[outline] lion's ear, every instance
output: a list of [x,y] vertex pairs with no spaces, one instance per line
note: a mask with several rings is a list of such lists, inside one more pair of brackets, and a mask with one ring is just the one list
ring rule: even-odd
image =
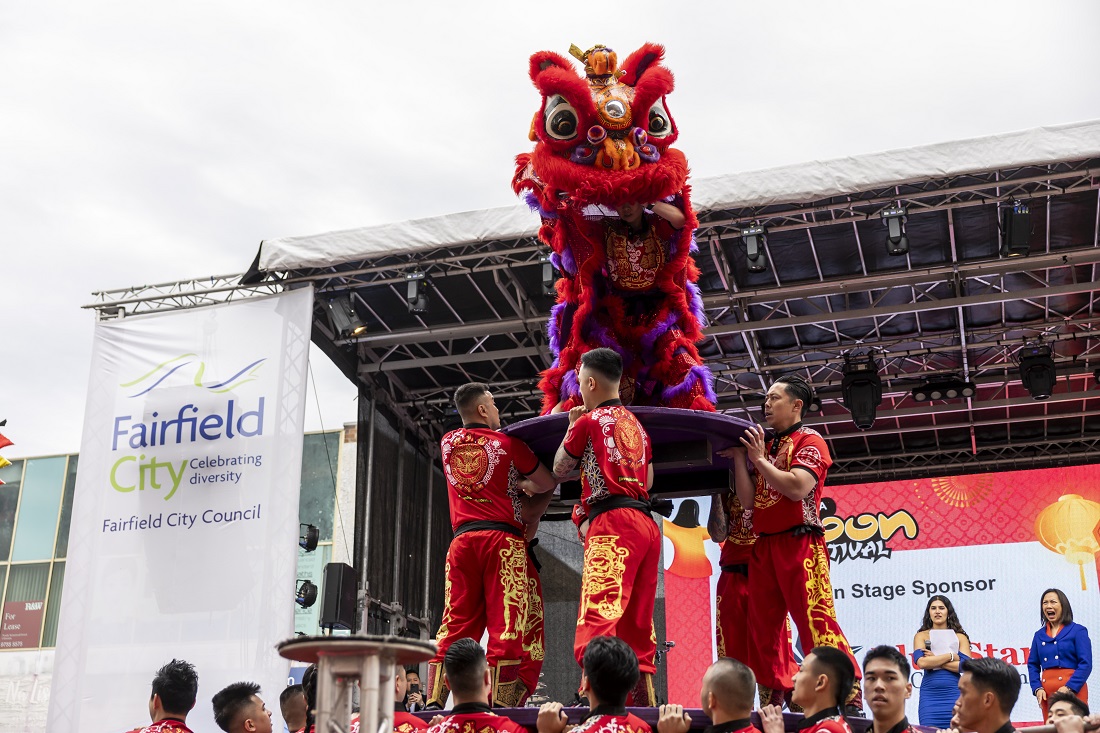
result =
[[544,72],[551,68],[557,68],[576,73],[571,62],[559,54],[549,51],[543,51],[533,54],[530,58],[529,74],[531,79],[538,88],[538,77]]
[[629,55],[622,65],[624,74],[621,79],[622,83],[632,86],[636,86],[638,82],[650,68],[659,64],[663,59],[665,51],[663,46],[653,43],[647,43]]

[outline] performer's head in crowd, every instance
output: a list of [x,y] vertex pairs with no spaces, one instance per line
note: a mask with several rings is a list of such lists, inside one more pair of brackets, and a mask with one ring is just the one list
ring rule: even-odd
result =
[[748,719],[751,715],[754,705],[756,693],[756,679],[751,669],[740,661],[727,657],[718,660],[708,668],[702,680],[700,693],[702,710],[711,720],[713,725],[720,725],[731,721]]
[[467,383],[456,390],[454,398],[455,405],[464,426],[469,426],[478,424],[487,425],[490,429],[497,430],[501,427],[498,410],[491,393],[486,385],[482,383]]
[[1048,701],[1048,714],[1047,723],[1052,724],[1058,719],[1069,716],[1078,716],[1083,718],[1091,714],[1088,705],[1071,692],[1055,692]]
[[771,428],[777,431],[784,431],[802,420],[806,409],[812,400],[813,393],[810,384],[800,376],[792,374],[779,377],[768,390],[765,400],[764,410],[765,420]]
[[448,649],[444,658],[444,671],[446,680],[453,696],[454,705],[476,702],[488,703],[492,690],[492,679],[485,652],[475,640],[467,637],[454,641]]
[[618,353],[608,348],[595,348],[582,355],[578,378],[582,399],[587,410],[593,410],[605,401],[619,398],[619,386],[623,371],[623,361]]
[[1052,588],[1044,591],[1041,597],[1041,624],[1054,627],[1067,625],[1073,622],[1073,614],[1069,599],[1064,592],[1059,589]]
[[889,645],[881,645],[873,648],[865,655],[863,665],[863,690],[866,702],[872,713],[874,733],[887,733],[906,718],[905,709],[906,700],[911,697],[913,688],[909,680],[911,668],[907,659],[896,647]]
[[260,686],[252,682],[238,682],[229,685],[214,695],[212,702],[215,722],[225,733],[272,733],[271,713],[259,696]]
[[818,646],[805,656],[798,672],[794,676],[793,681],[792,701],[802,707],[807,717],[831,708],[844,709],[846,699],[853,686],[855,678],[855,670],[848,656],[839,650],[832,647]]
[[155,722],[170,718],[185,722],[188,714],[196,703],[198,684],[198,677],[193,665],[185,661],[173,659],[158,670],[152,682],[149,709],[151,720]]
[[1009,724],[1010,715],[1019,695],[1021,684],[1020,676],[1012,666],[1000,659],[988,657],[978,657],[967,662],[962,672],[958,685],[960,694],[956,706],[956,718],[961,729],[983,733],[992,733]]
[[936,628],[948,628],[959,634],[966,635],[953,605],[945,595],[933,595],[928,599],[919,631],[924,631]]
[[640,676],[637,656],[627,643],[617,637],[599,636],[594,638],[588,643],[583,656],[583,669],[581,681],[581,691],[589,700],[591,708],[606,705],[621,707],[625,704],[627,696],[637,684]]
[[302,684],[296,684],[287,686],[280,695],[279,701],[281,714],[283,719],[291,733],[304,729],[306,722],[306,704]]
[[[394,697],[395,703],[401,703],[400,709],[404,710],[404,703],[408,689],[408,679],[403,665],[398,664],[395,669],[394,686]],[[395,707],[395,710],[399,708]]]

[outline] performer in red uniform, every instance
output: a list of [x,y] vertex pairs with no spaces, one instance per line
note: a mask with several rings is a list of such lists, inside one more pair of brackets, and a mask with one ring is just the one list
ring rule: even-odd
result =
[[871,648],[864,657],[863,674],[866,702],[872,713],[872,733],[919,733],[908,721],[905,712],[906,700],[911,697],[913,687],[909,680],[911,668],[907,659],[895,646],[882,645]]
[[[748,622],[749,594],[748,567],[756,537],[743,521],[744,510],[734,490],[712,496],[708,531],[713,541],[721,543],[720,562],[720,574],[716,590],[716,618],[715,629],[718,658],[727,657],[747,663],[751,637]],[[781,678],[784,682],[781,689],[790,689],[790,681],[798,667],[791,645],[788,624],[783,624],[782,637],[762,646],[773,646],[779,653],[778,668],[786,670]],[[731,473],[731,487],[735,479]],[[762,645],[757,639],[753,644]]]
[[[404,701],[407,691],[408,683],[404,667],[400,665],[395,666],[393,727],[394,733],[416,733],[416,731],[427,730],[428,726],[423,720],[405,710]],[[359,733],[360,727],[360,718],[358,714],[352,717],[349,733]]]
[[[832,646],[846,653],[859,678],[858,666],[836,618],[829,572],[829,560],[819,508],[827,472],[832,460],[822,435],[802,425],[802,412],[813,396],[810,385],[798,376],[789,375],[778,378],[768,391],[764,408],[765,420],[777,435],[768,441],[761,426],[751,427],[741,441],[745,447],[722,452],[732,458],[737,493],[745,512],[745,522],[757,536],[748,568],[749,595],[748,625],[755,639],[769,642],[749,645],[748,660],[760,685],[772,689],[774,703],[790,688],[786,658],[779,650],[788,612],[794,620],[802,647]],[[858,680],[848,695],[848,706],[861,707]],[[746,453],[756,475],[750,479],[744,458]]]
[[493,681],[492,703],[505,707],[515,707],[526,693],[518,678],[528,606],[528,577],[524,517],[532,501],[521,487],[522,476],[529,478],[528,491],[552,492],[557,482],[523,442],[499,432],[499,413],[486,384],[472,383],[456,389],[455,402],[464,427],[447,433],[441,440],[442,463],[448,486],[451,523],[455,535],[447,552],[444,615],[437,636],[438,653],[428,666],[427,709],[441,709],[448,695],[441,664],[452,641],[464,637],[478,638],[488,629],[488,662]]
[[623,363],[617,352],[600,347],[583,354],[578,379],[584,404],[569,411],[569,429],[555,457],[554,474],[562,478],[581,463],[583,515],[573,514],[576,521],[587,521],[581,595],[574,649],[578,663],[582,663],[589,640],[602,634],[623,639],[636,653],[641,675],[632,699],[634,705],[656,705],[652,679],[656,646],[653,619],[660,551],[660,532],[650,513],[648,489],[653,484],[652,445],[642,425],[617,399]]
[[429,729],[429,733],[487,733],[491,731],[504,731],[508,733],[527,733],[527,729],[508,718],[493,714],[487,702],[493,690],[492,669],[487,665],[486,655],[477,642],[470,638],[453,640],[444,659],[446,679],[456,701],[450,715],[432,724]]
[[[704,673],[700,694],[701,710],[713,723],[705,729],[703,733],[761,733],[750,722],[756,694],[756,680],[750,668],[739,660],[728,658],[720,658]],[[661,705],[657,729],[659,733],[689,733],[692,719],[681,705]]]
[[225,733],[272,733],[271,713],[259,696],[260,686],[252,682],[236,682],[227,686],[213,696],[212,701],[215,722]]
[[[649,725],[636,716],[626,712],[627,698],[637,686],[640,676],[638,659],[631,648],[622,639],[599,635],[589,641],[583,656],[583,668],[580,692],[590,701],[590,710],[582,722],[572,728],[570,733],[650,733]],[[538,733],[564,733],[568,722],[561,703],[551,702],[541,706],[536,723]]]
[[[804,657],[801,667],[793,679],[792,701],[803,708],[805,716],[798,727],[799,733],[853,733],[842,713],[848,695],[854,683],[856,669],[849,656],[833,647],[817,647]],[[781,705],[767,705],[760,710],[763,733],[784,733],[785,728]]]
[[158,670],[152,682],[152,690],[149,702],[149,712],[152,723],[148,726],[136,728],[131,733],[192,733],[186,724],[186,716],[194,706],[196,701],[198,685],[198,677],[193,665],[185,661],[173,659]]

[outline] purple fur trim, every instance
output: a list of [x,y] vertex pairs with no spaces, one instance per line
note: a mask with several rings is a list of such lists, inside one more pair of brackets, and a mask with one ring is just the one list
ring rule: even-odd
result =
[[698,253],[699,250],[697,242],[693,232],[690,237],[690,241],[689,252],[693,254]]
[[563,374],[561,384],[560,395],[561,401],[568,399],[568,397],[579,394],[579,385],[576,373],[573,369]]
[[566,307],[566,303],[558,303],[551,308],[550,318],[547,324],[547,329],[550,349],[556,358],[560,351],[560,340],[559,324],[561,311]]
[[557,219],[558,215],[554,212],[545,210],[541,205],[538,197],[535,192],[529,190],[524,192],[523,197],[524,203],[533,211],[537,212],[543,219]]
[[645,355],[651,353],[657,340],[669,330],[675,324],[678,319],[678,315],[671,311],[664,319],[653,326],[643,337],[641,341],[642,351]]
[[704,306],[701,295],[701,291],[696,284],[689,281],[687,284],[687,290],[689,294],[689,306],[692,314],[698,322],[701,328],[707,325]]
[[662,398],[666,403],[689,392],[697,381],[702,381],[704,389],[704,396],[713,404],[716,400],[716,395],[713,389],[714,375],[706,365],[696,365],[691,368],[688,373],[680,384],[664,388],[662,392]]
[[577,267],[571,251],[567,246],[560,254],[561,271],[572,275],[577,275]]

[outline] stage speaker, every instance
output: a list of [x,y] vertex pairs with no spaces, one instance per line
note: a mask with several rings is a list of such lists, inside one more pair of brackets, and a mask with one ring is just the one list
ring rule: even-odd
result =
[[357,591],[357,583],[354,568],[344,563],[329,563],[324,566],[322,596],[319,617],[319,624],[322,628],[354,630],[355,626]]

